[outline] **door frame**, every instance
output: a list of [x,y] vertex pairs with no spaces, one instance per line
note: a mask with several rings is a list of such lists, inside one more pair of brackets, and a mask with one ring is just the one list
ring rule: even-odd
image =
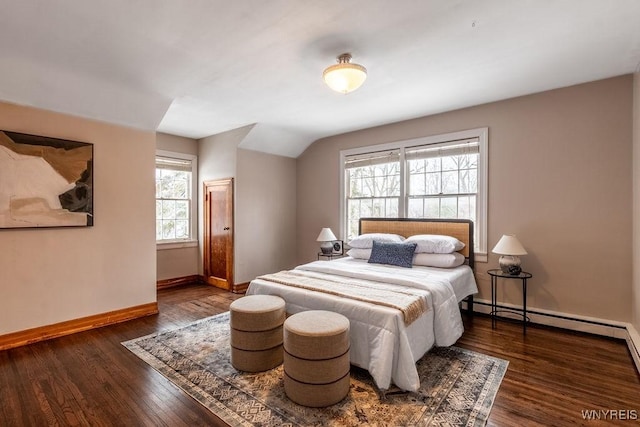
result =
[[[213,180],[203,182],[203,241],[203,270],[204,282],[210,285],[225,289],[230,291],[234,289],[234,253],[235,249],[234,208],[234,178],[225,178]],[[211,262],[211,244],[210,235],[211,217],[208,187],[220,185],[229,185],[231,194],[230,197],[230,205],[227,213],[230,217],[230,232],[231,250],[227,251],[226,258],[227,275],[226,284],[223,281],[214,279],[214,283],[210,282],[211,275],[209,269]]]

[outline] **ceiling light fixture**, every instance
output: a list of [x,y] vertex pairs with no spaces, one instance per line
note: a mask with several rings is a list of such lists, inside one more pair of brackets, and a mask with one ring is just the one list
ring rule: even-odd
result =
[[338,56],[337,59],[338,63],[325,69],[323,73],[323,79],[328,86],[335,91],[346,94],[359,88],[363,83],[367,76],[366,68],[358,64],[351,63],[351,54],[345,53]]

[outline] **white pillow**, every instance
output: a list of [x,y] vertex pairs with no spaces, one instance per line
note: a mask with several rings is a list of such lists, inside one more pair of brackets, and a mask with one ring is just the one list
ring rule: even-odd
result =
[[413,265],[422,266],[426,266],[444,268],[451,268],[463,265],[466,257],[458,252],[454,252],[450,254],[421,253],[415,253],[413,260]]
[[371,249],[373,246],[373,240],[376,240],[380,242],[391,243],[401,243],[406,239],[401,236],[396,234],[378,233],[369,233],[360,235],[351,240],[348,244],[350,248],[365,249]]
[[372,250],[373,249],[363,249],[351,248],[347,253],[347,255],[353,258],[358,259],[364,259],[368,260],[370,257]]
[[411,236],[404,241],[408,243],[411,242],[417,243],[416,253],[447,254],[449,254],[461,250],[466,245],[454,237],[442,235],[429,235],[425,234],[423,235],[415,235]]

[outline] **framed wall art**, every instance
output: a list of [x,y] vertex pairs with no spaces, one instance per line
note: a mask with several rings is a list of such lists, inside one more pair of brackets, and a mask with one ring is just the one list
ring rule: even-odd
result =
[[0,229],[55,227],[84,227],[93,225],[93,144],[0,130]]

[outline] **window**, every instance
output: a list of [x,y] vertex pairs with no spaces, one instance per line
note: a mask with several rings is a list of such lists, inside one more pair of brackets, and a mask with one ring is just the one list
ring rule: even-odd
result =
[[400,202],[401,190],[400,186],[401,180],[400,171],[399,150],[394,150],[389,152],[380,152],[367,154],[363,156],[349,156],[345,161],[346,180],[347,184],[347,235],[349,239],[355,237],[358,232],[358,220],[362,217],[398,217]]
[[472,130],[343,151],[341,155],[344,182],[342,202],[343,234],[348,241],[358,233],[358,221],[362,217],[454,218],[472,219],[475,226],[475,251],[481,261],[486,255],[486,238],[487,128]]
[[186,154],[163,151],[157,151],[156,156],[156,239],[157,243],[179,243],[195,241],[196,232],[195,225],[197,216],[195,202],[196,198],[194,195],[197,165],[196,156]]
[[457,218],[472,219],[476,224],[476,206],[478,185],[478,162],[479,152],[478,139],[445,144],[435,144],[428,146],[406,149],[405,158],[407,163],[408,183],[407,195],[408,199],[408,216],[412,218]]

